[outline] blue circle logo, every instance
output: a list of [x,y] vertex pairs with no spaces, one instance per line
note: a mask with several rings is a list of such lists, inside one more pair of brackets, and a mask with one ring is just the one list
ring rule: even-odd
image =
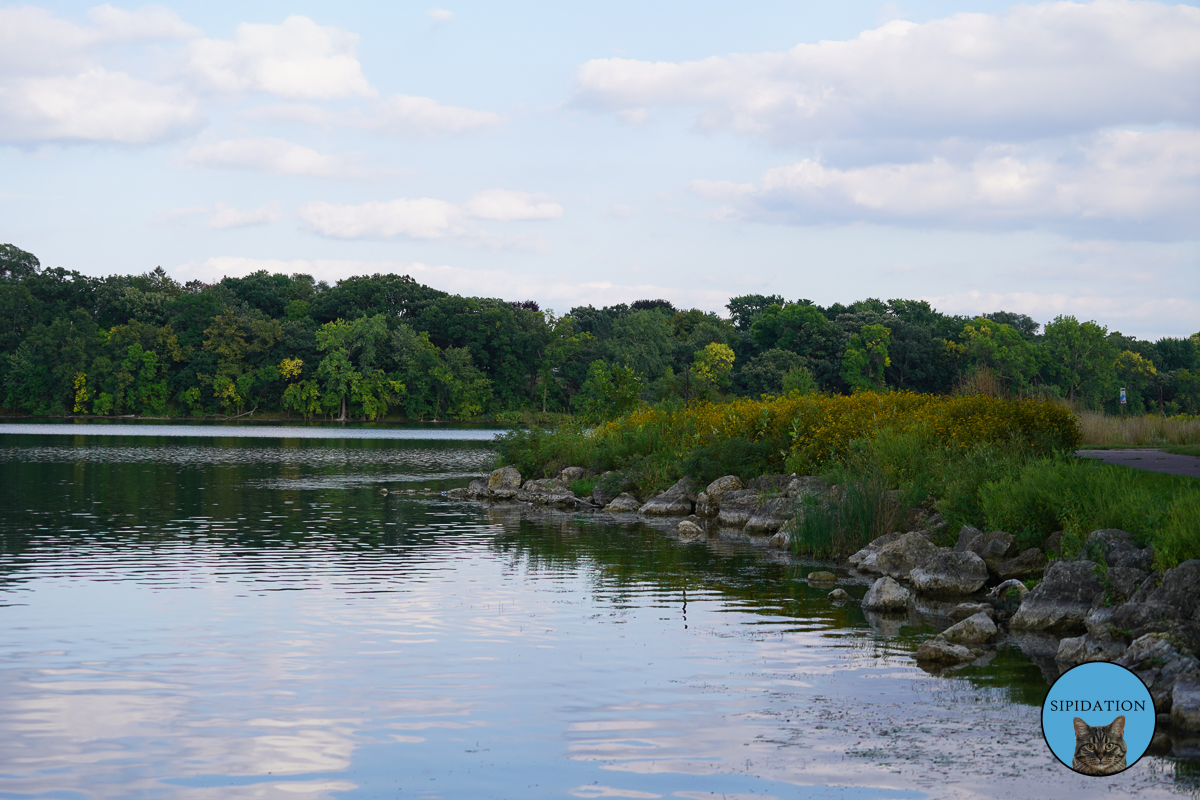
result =
[[1107,662],[1093,662],[1079,665],[1060,676],[1051,688],[1042,706],[1042,725],[1044,738],[1058,760],[1080,774],[1101,776],[1117,774],[1137,762],[1149,746],[1155,727],[1155,708],[1148,689],[1136,675],[1124,667]]

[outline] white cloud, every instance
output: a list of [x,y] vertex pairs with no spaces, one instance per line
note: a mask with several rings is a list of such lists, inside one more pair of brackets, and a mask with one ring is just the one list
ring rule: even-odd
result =
[[199,29],[185,23],[173,12],[164,7],[147,5],[132,11],[116,8],[108,3],[89,9],[88,17],[94,24],[101,40],[112,42],[123,42],[145,40],[164,40],[193,38],[201,35]]
[[448,202],[429,198],[399,199],[386,202],[374,201],[354,206],[315,202],[309,203],[300,210],[300,217],[310,231],[329,237],[347,239],[408,237],[418,239],[440,239],[465,234],[464,215],[459,208]]
[[426,12],[425,16],[431,20],[436,25],[442,25],[452,22],[455,18],[455,14],[449,10],[437,8],[431,8]]
[[696,107],[702,129],[728,129],[788,144],[838,137],[976,137],[990,140],[1037,137],[1126,125],[1200,121],[1200,46],[1200,7],[1122,0],[1100,0],[1086,5],[1066,2],[1017,6],[1002,15],[965,13],[923,24],[893,21],[850,40],[801,44],[786,52],[714,57],[688,62],[652,62],[617,58],[588,61],[578,71],[577,103],[639,117],[643,109],[666,106]]
[[1112,233],[1156,237],[1194,237],[1199,229],[1193,210],[1200,206],[1200,131],[1117,131],[1096,136],[1078,148],[1047,156],[1034,150],[1013,147],[993,148],[973,160],[957,163],[940,157],[917,163],[888,164],[839,169],[811,158],[767,171],[756,185],[694,180],[690,187],[698,196],[727,202],[714,216],[799,224],[863,221],[948,227],[1020,228],[1044,226],[1083,229],[1093,227]]
[[478,220],[506,222],[553,219],[563,216],[562,206],[547,196],[504,190],[489,190],[477,193],[461,206],[433,198],[399,199],[384,202],[373,201],[358,205],[340,205],[323,202],[312,202],[301,208],[299,215],[308,230],[319,235],[343,239],[385,239],[404,237],[421,240],[444,240],[471,246],[544,250],[544,244],[536,240],[497,236],[480,229],[471,222]]
[[465,133],[497,127],[504,122],[500,114],[441,104],[427,97],[396,95],[377,103],[361,126],[385,135],[428,138]]
[[234,207],[220,203],[213,204],[213,214],[206,223],[209,228],[216,229],[225,229],[270,224],[278,221],[281,217],[280,203],[274,202],[259,208],[248,211],[240,211]]
[[477,219],[499,221],[540,220],[561,218],[564,214],[562,206],[545,195],[533,195],[523,192],[496,189],[476,193],[464,204],[464,209],[467,214]]
[[111,142],[123,144],[147,144],[179,136],[196,128],[203,121],[193,99],[173,88],[157,86],[120,73],[109,72],[97,67],[73,76],[34,77],[0,81],[0,141],[15,143],[54,142]]
[[277,174],[327,178],[359,180],[377,179],[396,174],[395,170],[371,167],[355,154],[327,155],[283,139],[261,137],[257,138],[224,141],[196,146],[188,150],[180,160],[181,164],[188,167],[200,167],[246,169]]
[[290,16],[280,25],[242,23],[237,28],[232,41],[206,39],[193,43],[189,63],[190,73],[206,88],[224,93],[265,92],[291,99],[327,99],[356,95],[373,97],[376,93],[367,81],[355,54],[358,36],[333,27],[321,26],[304,16]]
[[358,108],[342,111],[336,111],[305,103],[285,103],[264,105],[242,112],[242,117],[258,121],[295,123],[360,129],[387,136],[428,139],[438,138],[485,130],[501,126],[505,118],[499,114],[443,104],[426,97],[395,95],[372,104],[364,111]]
[[97,58],[103,46],[117,43],[160,41],[196,36],[196,31],[166,9],[149,7],[128,12],[102,5],[91,11],[92,27],[54,17],[49,11],[27,7],[0,8],[0,141],[13,143],[64,142],[111,142],[125,144],[147,144],[179,136],[197,127],[202,121],[193,98],[176,88],[158,85],[101,66]]

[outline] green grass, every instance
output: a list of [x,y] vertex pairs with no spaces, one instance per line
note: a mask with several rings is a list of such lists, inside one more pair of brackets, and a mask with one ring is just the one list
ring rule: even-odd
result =
[[1200,445],[1181,445],[1179,446],[1168,446],[1161,448],[1164,452],[1181,455],[1200,457]]

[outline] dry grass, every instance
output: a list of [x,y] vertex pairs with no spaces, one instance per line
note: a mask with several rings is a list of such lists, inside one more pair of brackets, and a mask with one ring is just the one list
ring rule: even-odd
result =
[[1082,436],[1082,444],[1086,446],[1148,446],[1193,445],[1200,444],[1200,417],[1163,417],[1154,415],[1136,416],[1112,416],[1099,412],[1081,411],[1078,415]]

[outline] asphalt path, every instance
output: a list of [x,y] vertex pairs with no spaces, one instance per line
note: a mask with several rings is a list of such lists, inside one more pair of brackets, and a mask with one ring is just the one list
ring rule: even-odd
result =
[[1076,452],[1077,456],[1096,459],[1112,464],[1176,475],[1200,478],[1200,457],[1173,454],[1154,449],[1109,449],[1107,450],[1080,450]]

